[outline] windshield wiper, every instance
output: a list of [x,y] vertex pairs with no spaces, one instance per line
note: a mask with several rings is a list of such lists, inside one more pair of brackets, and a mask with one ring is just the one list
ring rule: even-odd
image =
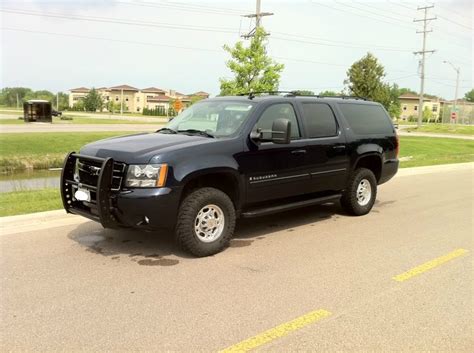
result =
[[214,138],[215,138],[215,136],[205,131],[194,129],[187,129],[185,130],[179,130],[176,132],[181,133],[196,134],[207,137]]
[[156,132],[160,132],[170,134],[175,134],[178,132],[172,129],[168,128],[164,127],[166,128],[162,128],[156,131]]

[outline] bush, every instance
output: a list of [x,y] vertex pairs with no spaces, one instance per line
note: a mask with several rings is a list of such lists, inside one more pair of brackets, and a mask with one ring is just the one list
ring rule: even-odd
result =
[[165,108],[161,106],[159,106],[152,109],[147,108],[143,108],[142,114],[144,115],[153,116],[165,116],[166,114]]

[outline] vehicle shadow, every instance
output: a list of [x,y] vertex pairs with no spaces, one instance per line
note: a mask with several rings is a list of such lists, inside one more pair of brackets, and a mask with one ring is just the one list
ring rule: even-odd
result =
[[[161,231],[147,232],[138,230],[120,229],[116,230],[104,229],[95,222],[87,222],[80,225],[69,233],[68,237],[83,247],[87,251],[110,259],[114,261],[131,261],[139,265],[150,266],[170,266],[177,265],[181,260],[194,258],[178,248],[174,240],[174,234],[170,231]],[[250,246],[253,242],[272,236],[274,232],[283,231],[294,232],[296,227],[307,225],[315,225],[319,222],[330,219],[337,220],[343,213],[339,203],[334,203],[307,207],[272,215],[248,219],[242,219],[238,220],[234,236],[230,244],[231,248]]]

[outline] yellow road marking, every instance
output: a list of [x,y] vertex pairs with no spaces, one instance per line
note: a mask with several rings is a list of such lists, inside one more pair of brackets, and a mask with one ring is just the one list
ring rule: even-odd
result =
[[468,250],[462,249],[458,249],[440,257],[434,259],[423,264],[413,268],[403,273],[396,276],[392,277],[395,281],[402,282],[431,269],[462,255],[468,252]]
[[220,351],[220,353],[227,353],[246,352],[265,344],[271,341],[285,336],[294,331],[331,315],[330,311],[322,310],[313,311],[308,313],[293,320],[275,327],[255,336]]

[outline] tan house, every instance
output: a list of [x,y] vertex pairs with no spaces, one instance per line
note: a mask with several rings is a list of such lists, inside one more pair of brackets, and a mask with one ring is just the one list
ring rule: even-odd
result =
[[[210,94],[200,91],[190,95],[186,95],[172,90],[162,89],[155,87],[151,87],[140,89],[127,85],[120,85],[111,87],[103,87],[96,89],[103,98],[106,104],[111,101],[118,104],[122,104],[123,110],[127,112],[142,112],[144,108],[153,109],[160,107],[166,110],[170,109],[170,103],[175,100],[181,100],[185,107],[190,106],[193,96],[197,96],[201,98],[208,98]],[[69,106],[72,107],[89,93],[90,89],[83,87],[70,90],[69,101]]]
[[[404,120],[404,121],[418,118],[419,95],[408,93],[400,95],[399,99],[401,106],[401,110],[400,119]],[[443,103],[439,98],[435,99],[424,97],[423,102],[423,110],[428,109],[432,112],[432,116],[431,120],[436,121],[439,119],[440,115],[441,107]]]

